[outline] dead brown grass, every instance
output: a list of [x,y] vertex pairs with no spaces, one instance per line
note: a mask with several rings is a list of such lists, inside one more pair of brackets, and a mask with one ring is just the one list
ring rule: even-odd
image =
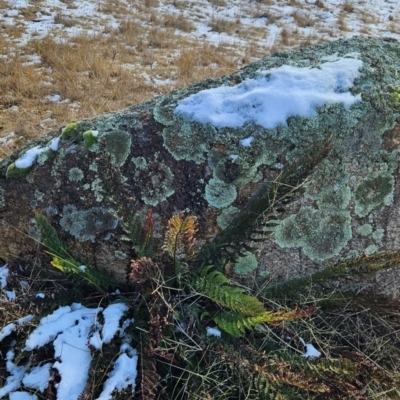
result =
[[164,14],[160,22],[161,22],[162,26],[169,28],[177,29],[184,32],[188,32],[193,31],[195,27],[193,23],[182,15],[170,14]]
[[296,11],[298,12],[296,12],[292,14],[294,21],[298,27],[304,28],[313,26],[314,22],[315,21],[311,18],[304,12]]
[[217,16],[214,15],[211,20],[209,24],[210,28],[211,26],[212,31],[220,33],[229,33],[238,32],[241,24],[240,25],[240,20],[233,21]]
[[354,5],[349,2],[345,2],[342,7],[345,12],[349,13],[353,13],[355,10]]

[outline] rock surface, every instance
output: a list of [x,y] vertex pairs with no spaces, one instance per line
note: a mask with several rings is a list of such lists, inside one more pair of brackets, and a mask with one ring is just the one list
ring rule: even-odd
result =
[[[255,257],[245,254],[257,268],[246,267],[248,273],[275,278],[303,276],[339,260],[384,251],[400,251],[400,185],[399,176],[400,144],[399,105],[392,94],[400,87],[400,43],[393,40],[353,38],[274,55],[259,61],[229,76],[201,82],[121,111],[74,123],[26,145],[0,163],[0,257],[9,260],[32,250],[41,236],[33,218],[36,212],[46,215],[76,258],[89,260],[98,267],[112,271],[118,280],[124,280],[129,261],[133,255],[132,244],[121,239],[132,215],[144,218],[149,209],[153,210],[156,239],[162,239],[169,217],[183,210],[198,217],[200,242],[220,243],[233,239],[238,247],[251,243],[243,234],[250,231],[253,225],[272,234],[256,246]],[[202,90],[224,86],[232,87],[272,69],[285,65],[302,68],[320,68],[326,62],[340,59],[360,60],[363,64],[349,92],[361,98],[348,108],[339,102],[319,106],[312,117],[289,116],[284,123],[268,129],[250,121],[239,127],[214,126],[175,112],[179,102]],[[378,274],[375,284],[378,291],[398,295],[395,270]],[[48,147],[37,156],[32,166],[21,168],[21,156],[34,146]],[[60,136],[57,150],[48,142]],[[274,194],[282,195],[282,202],[271,201]],[[241,145],[242,140],[252,137],[253,141],[247,145]],[[276,222],[267,222],[266,214]],[[235,265],[234,271],[240,274],[240,268]]]

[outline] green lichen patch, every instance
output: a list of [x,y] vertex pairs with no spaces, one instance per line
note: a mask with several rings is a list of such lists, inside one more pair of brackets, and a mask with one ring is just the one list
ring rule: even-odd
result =
[[46,151],[38,155],[38,156],[36,160],[37,164],[41,166],[42,165],[49,159],[53,158],[57,155],[57,151],[54,151],[50,149]]
[[364,252],[367,256],[370,255],[371,255],[377,252],[378,250],[378,246],[376,245],[369,245],[369,246],[365,248]]
[[74,167],[75,168],[71,168],[68,174],[69,181],[73,182],[77,182],[81,181],[84,177],[84,173],[83,172],[80,168]]
[[396,108],[397,107],[400,107],[400,88],[396,88],[391,94],[392,97],[395,103]]
[[109,132],[102,136],[105,141],[105,149],[110,158],[111,163],[117,167],[121,167],[125,162],[127,158],[130,153],[131,145],[131,136],[128,132],[119,130],[116,130]]
[[114,229],[118,226],[118,219],[111,214],[108,210],[100,207],[94,207],[84,211],[78,211],[74,205],[68,205],[63,207],[63,216],[60,220],[60,224],[62,228],[73,236],[79,241],[82,242],[90,240],[94,241],[98,235]]
[[[164,146],[176,160],[182,160],[193,161],[198,164],[204,163],[205,158],[205,154],[209,149],[210,145],[209,144],[213,139],[216,132],[215,128],[210,125],[203,125],[182,119],[178,119],[180,123],[173,126],[164,128],[163,132]],[[197,134],[193,135],[194,131]]]
[[349,177],[346,171],[346,165],[339,160],[325,159],[320,164],[307,185],[305,195],[305,197],[315,201],[320,209],[330,209],[343,210],[347,208],[351,199],[351,191],[348,185]]
[[357,231],[361,236],[365,237],[371,234],[373,229],[371,224],[365,224],[361,226],[357,229]]
[[316,210],[310,207],[303,207],[299,212],[283,220],[276,230],[275,235],[276,242],[282,247],[287,247],[289,248],[298,247],[302,248],[304,254],[314,261],[322,261],[332,257],[338,255],[352,237],[350,214],[346,211],[336,211]]
[[85,131],[82,135],[83,135],[83,145],[87,148],[89,148],[96,144],[98,140],[97,134],[96,136],[93,132],[93,130],[87,130],[89,131]]
[[378,229],[372,233],[372,237],[375,241],[380,242],[382,239],[384,235],[384,229]]
[[81,135],[90,128],[90,123],[87,121],[76,121],[78,122],[73,122],[64,127],[61,131],[61,139],[66,140],[81,139]]
[[245,252],[245,253],[244,257],[240,257],[235,263],[233,269],[236,274],[241,275],[246,275],[250,274],[255,270],[257,269],[258,265],[255,255],[249,252]]
[[205,188],[205,198],[208,203],[212,206],[218,208],[223,208],[227,207],[236,199],[237,195],[236,187],[232,184],[228,184],[218,179],[212,178],[208,183]]
[[26,168],[19,168],[15,166],[15,163],[13,163],[9,165],[6,172],[6,178],[9,179],[19,179],[25,177],[33,168],[33,166]]
[[153,207],[164,201],[169,197],[174,194],[175,191],[173,185],[174,176],[169,167],[161,162],[155,161],[146,161],[141,163],[142,167],[137,169],[135,173],[135,180],[140,188],[141,194],[141,198],[145,204],[151,205]]
[[382,204],[388,205],[393,201],[394,179],[390,173],[384,172],[375,172],[363,179],[357,187],[354,193],[355,203],[356,203],[355,210],[356,214],[361,217],[364,217],[370,213],[373,209]]

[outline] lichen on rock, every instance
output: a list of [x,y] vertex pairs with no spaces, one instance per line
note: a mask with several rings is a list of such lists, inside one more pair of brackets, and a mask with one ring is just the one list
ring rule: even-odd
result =
[[161,162],[157,161],[156,159],[148,161],[142,157],[138,158],[133,158],[132,161],[136,166],[135,179],[140,188],[141,198],[145,204],[153,206],[153,207],[164,201],[169,197],[174,194],[173,182],[174,176],[169,167]]
[[276,242],[282,247],[301,247],[303,251],[311,260],[318,261],[322,261],[335,256],[344,248],[352,237],[351,224],[351,218],[349,212],[345,211],[336,211],[316,210],[310,207],[303,207],[299,212],[283,220],[276,230],[275,235]]
[[254,254],[250,252],[245,252],[243,257],[238,258],[238,259],[235,263],[233,269],[236,274],[241,275],[248,275],[250,274],[257,269],[258,265],[257,259],[256,258]]
[[111,163],[120,168],[125,162],[127,158],[130,153],[131,145],[131,136],[128,132],[120,130],[113,130],[115,131],[107,132],[100,137],[105,140],[105,150],[110,157]]
[[74,205],[66,205],[63,209],[63,215],[59,222],[61,227],[81,242],[88,241],[93,241],[102,234],[116,228],[118,224],[118,219],[107,210],[100,207],[93,207],[85,211],[78,211]]
[[392,174],[385,172],[374,172],[363,179],[357,187],[354,194],[356,204],[355,211],[360,217],[364,217],[370,213],[375,208],[381,204],[388,205],[393,201],[394,179]]
[[227,207],[233,203],[237,196],[237,192],[235,186],[231,184],[228,184],[218,179],[212,178],[208,183],[205,188],[205,198],[210,205],[219,208],[223,208]]

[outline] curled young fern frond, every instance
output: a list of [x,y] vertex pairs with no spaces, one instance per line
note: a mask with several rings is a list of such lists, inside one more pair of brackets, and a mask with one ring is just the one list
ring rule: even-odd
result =
[[165,236],[164,245],[161,247],[170,254],[174,261],[174,265],[176,266],[178,258],[184,256],[186,259],[192,255],[192,248],[195,242],[195,235],[197,231],[197,218],[194,216],[188,216],[183,219],[183,211],[178,214],[173,216],[168,222],[168,229]]

